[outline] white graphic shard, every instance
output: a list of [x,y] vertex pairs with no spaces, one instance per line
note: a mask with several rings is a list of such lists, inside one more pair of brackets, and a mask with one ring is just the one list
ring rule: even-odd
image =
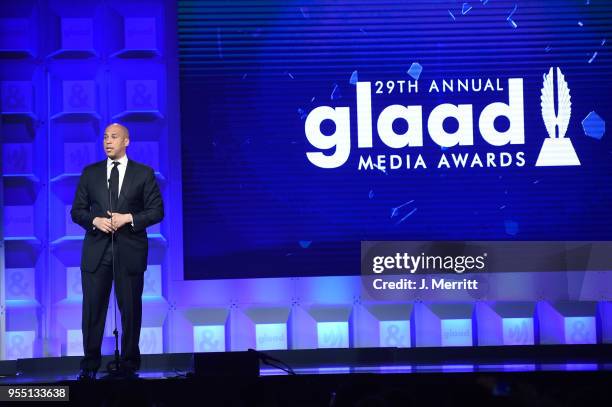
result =
[[541,103],[542,117],[549,137],[545,139],[535,166],[576,166],[581,164],[570,139],[565,137],[571,116],[571,100],[569,88],[561,71],[557,66],[557,114],[555,114],[555,100],[554,102],[555,89],[553,77],[553,68],[551,67],[548,73],[543,75],[543,86],[541,96]]

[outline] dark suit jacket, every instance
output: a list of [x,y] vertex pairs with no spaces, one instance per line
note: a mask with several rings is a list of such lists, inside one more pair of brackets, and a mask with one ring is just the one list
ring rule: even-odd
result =
[[[115,233],[115,256],[118,268],[118,272],[141,273],[147,269],[148,243],[146,228],[161,221],[164,215],[163,202],[153,169],[129,158],[115,212],[132,214],[134,227],[128,223]],[[101,260],[111,235],[103,232],[93,227],[93,218],[98,217],[108,217],[106,213],[109,208],[109,192],[107,184],[107,159],[85,167],[81,175],[71,210],[71,216],[73,221],[83,227],[86,231],[82,249],[81,270],[87,272],[95,272]]]

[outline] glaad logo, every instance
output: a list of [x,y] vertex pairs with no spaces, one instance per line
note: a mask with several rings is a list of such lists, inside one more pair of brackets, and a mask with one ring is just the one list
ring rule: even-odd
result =
[[[541,103],[542,117],[549,136],[545,140],[537,160],[536,166],[570,166],[581,165],[570,139],[565,137],[571,116],[571,100],[569,88],[561,71],[557,66],[556,72],[557,74],[557,115],[555,115],[553,68],[551,67],[548,73],[543,75],[543,85],[541,97]],[[558,129],[558,136],[555,130]]]
[[[403,105],[395,104],[384,107],[376,120],[376,130],[382,145],[391,148],[392,154],[372,155],[365,153],[373,148],[372,82],[356,82],[357,147],[360,153],[357,170],[393,170],[401,168],[411,169],[428,168],[428,164],[438,168],[460,168],[525,166],[525,151],[516,151],[516,146],[525,145],[523,78],[508,78],[506,90],[501,78],[481,78],[476,79],[454,79],[432,80],[426,84],[425,93],[448,93],[507,92],[507,101],[497,101],[484,106],[479,115],[474,115],[474,105],[444,103],[434,107],[425,121],[422,105]],[[555,112],[555,100],[554,69],[550,68],[549,73],[545,74],[541,97],[542,117],[549,136],[544,142],[535,166],[561,166],[581,165],[570,139],[565,137],[571,114],[571,103],[568,85],[560,69],[556,68],[557,115]],[[307,159],[314,165],[321,168],[332,169],[340,167],[347,162],[351,153],[351,116],[349,107],[318,106],[309,113],[305,122],[305,132],[307,140],[317,150],[305,152]],[[474,127],[476,120],[480,136],[491,150],[466,152],[467,150],[442,152],[438,160],[429,164],[421,154],[398,155],[399,149],[424,147],[424,127],[433,142],[443,149],[458,146],[475,146]],[[386,81],[386,92],[382,81],[376,81],[376,94],[405,93],[419,93],[419,81],[402,81]],[[447,119],[452,119],[458,124],[455,131],[447,131],[444,124]],[[400,133],[394,125],[396,119],[407,123],[407,129]],[[335,129],[331,132],[323,132],[321,127],[324,122],[333,122]],[[496,128],[496,120],[503,117],[508,124],[505,129]]]

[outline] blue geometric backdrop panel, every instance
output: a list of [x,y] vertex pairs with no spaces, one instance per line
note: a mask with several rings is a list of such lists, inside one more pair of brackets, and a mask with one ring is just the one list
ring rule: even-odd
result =
[[3,61],[0,73],[2,104],[2,170],[5,200],[3,204],[3,224],[6,243],[6,264],[3,289],[7,309],[3,351],[5,359],[82,354],[80,323],[81,319],[80,254],[83,230],[72,222],[69,214],[77,181],[84,166],[104,158],[102,147],[102,131],[109,122],[121,122],[129,127],[132,142],[128,152],[130,158],[150,165],[155,169],[167,209],[166,220],[148,230],[150,241],[149,268],[145,279],[142,353],[159,353],[164,351],[163,332],[168,306],[165,296],[169,266],[178,262],[170,257],[180,255],[181,240],[173,241],[171,236],[180,236],[180,158],[174,145],[180,142],[176,118],[179,107],[175,104],[176,80],[168,80],[168,72],[177,75],[173,63],[176,54],[167,51],[167,43],[175,44],[174,8],[166,9],[164,1],[91,1],[79,2],[53,0],[23,2],[1,5],[0,55]]

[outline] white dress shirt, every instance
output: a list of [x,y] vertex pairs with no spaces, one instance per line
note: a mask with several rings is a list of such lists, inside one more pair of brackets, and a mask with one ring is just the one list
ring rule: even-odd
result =
[[119,174],[119,183],[118,187],[119,195],[121,194],[121,190],[124,178],[126,171],[128,160],[127,154],[122,157],[122,158],[115,160],[108,158],[107,161],[107,188],[108,186],[108,180],[110,179],[111,171],[113,167],[113,162],[118,160],[119,164],[117,167]]

